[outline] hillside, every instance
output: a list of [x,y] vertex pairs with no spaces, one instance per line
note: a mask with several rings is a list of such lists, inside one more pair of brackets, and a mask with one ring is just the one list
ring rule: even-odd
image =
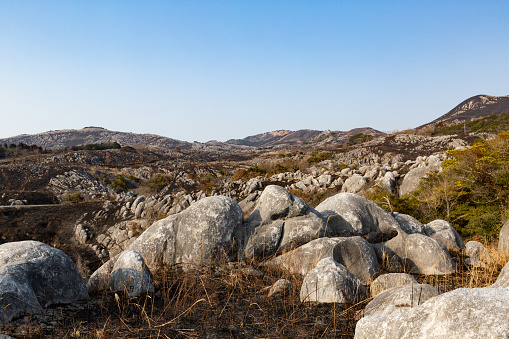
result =
[[349,141],[350,138],[357,134],[371,135],[373,137],[378,137],[384,135],[384,133],[369,127],[351,129],[350,131],[332,131],[328,130],[324,131],[310,130],[306,129],[297,131],[281,130],[259,134],[241,139],[232,139],[227,141],[226,144],[260,147],[267,147],[290,146],[297,145],[302,146],[304,145],[318,147],[329,146],[332,144],[343,144]]
[[36,145],[48,149],[56,149],[81,145],[106,143],[111,142],[117,142],[122,146],[131,146],[131,147],[143,145],[172,149],[178,148],[185,149],[190,149],[192,144],[187,142],[152,134],[142,134],[112,131],[98,127],[88,127],[78,130],[62,130],[52,131],[31,135],[21,135],[8,138],[0,139],[0,144],[17,144],[21,143],[29,145]]
[[430,126],[434,126],[438,125],[443,126],[449,126],[486,117],[493,114],[498,115],[504,113],[509,113],[509,96],[498,97],[486,95],[476,95],[462,102],[447,113],[436,119],[424,125],[417,127],[417,129],[422,129]]

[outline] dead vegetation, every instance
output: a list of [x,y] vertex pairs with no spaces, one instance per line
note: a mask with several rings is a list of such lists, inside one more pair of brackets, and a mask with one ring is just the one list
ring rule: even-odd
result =
[[[243,263],[225,263],[185,272],[179,265],[160,267],[155,270],[155,292],[136,299],[129,299],[126,295],[109,291],[93,296],[93,300],[80,309],[70,308],[60,310],[50,318],[32,317],[26,324],[0,328],[0,332],[12,335],[18,338],[235,338],[353,338],[356,324],[370,298],[355,305],[335,304],[318,304],[301,303],[299,295],[303,277],[275,269],[261,266],[255,270]],[[488,246],[489,256],[486,268],[472,268],[464,265],[462,254],[455,253],[455,260],[458,264],[458,273],[446,276],[421,275],[415,276],[420,283],[428,283],[445,292],[458,288],[486,287],[492,284],[509,258],[509,254],[502,254],[493,246]],[[283,278],[292,282],[291,287],[282,293],[267,297],[267,289],[276,281]],[[390,267],[384,267],[386,273]]]

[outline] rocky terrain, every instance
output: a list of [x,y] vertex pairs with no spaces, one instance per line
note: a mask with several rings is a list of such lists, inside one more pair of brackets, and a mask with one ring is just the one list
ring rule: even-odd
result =
[[442,125],[452,125],[474,120],[488,116],[493,114],[497,115],[509,112],[509,96],[498,97],[486,95],[477,95],[465,100],[444,115],[428,123],[417,128],[418,129],[422,129],[427,127],[441,124]]
[[[0,321],[0,331],[15,337],[163,337],[285,337],[426,338],[430,336],[476,338],[481,332],[488,337],[507,337],[508,265],[509,222],[501,229],[498,250],[476,241],[466,242],[450,224],[442,219],[424,223],[393,208],[387,197],[405,197],[418,188],[421,177],[441,171],[448,150],[462,150],[484,134],[427,136],[405,133],[386,135],[365,128],[345,134],[329,131],[278,131],[226,143],[188,144],[168,144],[154,136],[154,144],[124,144],[118,139],[108,139],[109,131],[88,127],[81,145],[117,142],[122,146],[106,149],[68,144],[60,149],[7,147],[0,164],[0,299],[4,306]],[[386,210],[365,197],[386,196]],[[60,135],[52,141],[56,144],[73,138]],[[90,131],[98,138],[84,138]]]

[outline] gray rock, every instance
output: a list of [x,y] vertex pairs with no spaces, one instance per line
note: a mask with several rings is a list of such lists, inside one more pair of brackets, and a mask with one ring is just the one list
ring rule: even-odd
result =
[[395,287],[415,284],[419,284],[418,283],[414,276],[406,273],[389,273],[378,276],[371,284],[370,287],[370,291],[372,298],[384,291]]
[[509,218],[504,224],[500,231],[499,236],[499,240],[498,247],[499,251],[505,252],[505,253],[509,252]]
[[281,242],[281,238],[285,222],[281,220],[277,220],[272,223],[255,228],[251,236],[250,236],[244,249],[243,256],[245,258],[254,258],[263,259],[276,253]]
[[469,257],[465,259],[467,264],[476,267],[487,267],[486,264],[490,259],[489,253],[482,243],[475,241],[470,241],[465,244],[465,254]]
[[342,187],[342,192],[353,193],[357,193],[361,191],[365,186],[367,183],[366,179],[362,176],[358,174],[354,174],[349,178],[345,181]]
[[350,193],[341,193],[325,200],[316,207],[316,210],[322,214],[327,219],[329,228],[332,229],[337,236],[367,236],[369,242],[374,242],[379,241],[384,237],[389,238],[395,236],[400,227],[394,218],[374,203],[358,195]]
[[365,298],[367,294],[366,290],[357,278],[342,265],[336,262],[331,258],[326,258],[319,261],[315,269],[308,272],[304,278],[300,293],[300,298],[302,302],[335,303],[345,303],[350,304],[355,303]]
[[107,289],[109,280],[110,273],[111,273],[116,262],[119,256],[119,253],[118,255],[111,257],[107,262],[102,265],[92,274],[87,283],[86,286],[90,294],[96,294]]
[[380,266],[378,262],[376,253],[370,244],[364,239],[358,236],[346,238],[336,238],[338,242],[333,251],[333,256],[334,260],[343,265],[359,279],[364,284],[370,284],[380,271]]
[[[235,229],[241,226],[243,219],[243,213],[237,202],[230,198],[222,196],[215,197],[207,197],[193,204],[178,217],[176,225],[175,253],[176,257],[176,262],[198,264],[207,264],[224,260],[230,260],[236,257],[237,253],[234,247],[233,234]],[[139,253],[145,258],[145,256],[140,252]]]
[[483,288],[467,289],[461,288],[429,299],[420,306],[409,308],[404,312],[396,312],[385,315],[366,316],[357,323],[355,333],[355,339],[369,339],[378,338],[382,339],[403,338],[415,339],[442,338],[472,339],[477,338],[509,338],[509,323],[506,318],[509,311],[509,289],[497,289]]
[[292,284],[289,280],[283,279],[278,279],[270,288],[267,297],[271,297],[275,295],[283,293],[291,288]]
[[402,230],[408,234],[418,233],[423,234],[424,232],[424,225],[421,223],[416,219],[409,215],[395,212],[396,213],[392,213],[392,215],[396,221],[397,221],[400,226]]
[[235,237],[244,249],[244,257],[254,256],[260,258],[272,255],[279,252],[297,247],[317,238],[334,234],[328,230],[326,221],[320,214],[301,199],[295,196],[281,186],[269,185],[263,191],[253,212],[247,217],[243,227],[237,230]]
[[462,239],[457,232],[447,221],[441,220],[434,220],[424,226],[424,230],[425,234],[445,245],[448,251],[459,251],[465,247],[464,243]]
[[396,237],[388,241],[382,246],[382,250],[390,257],[394,255],[403,260],[409,267],[412,273],[432,275],[442,275],[451,274],[456,271],[456,266],[449,253],[436,240],[421,234],[406,234],[401,230]]
[[285,253],[265,263],[265,265],[281,268],[291,273],[305,275],[316,266],[321,259],[332,257],[337,262],[343,265],[364,283],[370,283],[373,278],[378,274],[380,267],[375,253],[370,244],[362,238],[357,237],[339,238],[321,238],[312,241],[291,251]]
[[77,224],[75,227],[75,237],[78,242],[78,243],[82,244],[86,244],[86,243],[89,239],[89,235],[87,231],[83,225],[81,224]]
[[[186,268],[196,265],[215,263],[225,260],[231,260],[237,257],[237,253],[233,238],[234,229],[241,226],[242,220],[242,211],[238,205],[233,199],[223,196],[215,196],[201,199],[181,213],[172,215],[153,224],[125,249],[138,252],[144,259],[147,267],[154,267],[160,264],[172,264],[176,263],[189,264]],[[112,258],[95,272],[91,277],[87,285],[91,293],[104,289],[107,284],[109,277],[118,256]]]
[[138,196],[134,201],[131,206],[131,212],[134,213],[135,213],[137,206],[142,202],[146,200],[146,197],[142,195],[143,196]]
[[495,283],[488,287],[495,288],[509,288],[509,261],[503,268],[499,274]]
[[76,266],[68,256],[59,250],[36,241],[19,241],[0,245],[0,302],[2,306],[0,314],[0,323],[5,324],[15,318],[25,314],[35,314],[40,313],[49,306],[60,304],[72,304],[89,298],[86,286]]
[[275,220],[286,218],[291,218],[306,215],[313,212],[317,214],[310,206],[301,199],[293,195],[284,188],[276,185],[269,185],[263,191],[259,199],[255,209],[249,216],[246,221],[249,222],[256,222],[259,224],[267,224]]
[[153,292],[152,276],[151,273],[140,254],[132,250],[128,250],[121,253],[114,265],[108,281],[108,287],[115,292],[127,292],[131,298],[138,297],[144,293]]
[[305,244],[315,239],[329,235],[333,232],[327,233],[327,223],[320,214],[316,212],[317,213],[310,213],[307,215],[286,219],[284,222],[284,229],[279,247],[278,252],[289,250]]
[[327,174],[320,175],[317,179],[318,182],[321,187],[327,187],[332,184],[333,178],[331,175]]
[[440,291],[436,288],[427,284],[411,284],[391,288],[377,295],[373,300],[369,302],[363,312],[365,316],[388,316],[394,313],[404,313],[412,308],[422,304],[429,299],[440,294]]
[[394,174],[391,172],[386,172],[383,178],[381,178],[379,184],[382,190],[391,194],[395,194],[395,188],[396,180]]
[[315,268],[319,261],[325,258],[334,257],[334,247],[338,244],[338,240],[343,238],[320,238],[312,241],[291,251],[289,251],[263,264],[265,265],[279,268],[294,274],[306,275],[310,271]]
[[400,189],[400,198],[416,190],[419,186],[421,178],[427,175],[431,170],[427,167],[418,167],[409,171],[405,176],[401,184]]

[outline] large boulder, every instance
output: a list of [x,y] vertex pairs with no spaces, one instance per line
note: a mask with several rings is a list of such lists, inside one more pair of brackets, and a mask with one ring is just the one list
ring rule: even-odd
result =
[[509,311],[509,289],[481,288],[470,289],[460,288],[429,299],[421,305],[411,308],[406,308],[404,312],[388,312],[364,317],[356,324],[355,339],[367,339],[378,338],[382,339],[403,338],[415,339],[440,338],[446,339],[453,338],[463,339],[486,338],[509,338],[509,323],[507,319]]
[[380,269],[376,254],[371,246],[367,241],[360,237],[355,237],[321,238],[312,241],[291,251],[285,253],[267,262],[265,265],[281,268],[292,273],[296,273],[304,275],[314,268],[321,259],[331,257],[337,262],[343,265],[352,273],[364,284],[369,284],[372,280],[379,273]]
[[411,273],[433,275],[442,275],[451,274],[456,272],[456,266],[449,253],[446,249],[439,244],[436,240],[421,234],[407,234],[400,230],[397,236],[383,244],[382,249],[388,257],[396,256],[405,262],[411,270]]
[[448,251],[459,251],[466,247],[462,239],[455,229],[445,220],[434,220],[424,226],[424,233],[429,236],[446,246]]
[[[242,224],[243,218],[243,214],[242,210],[236,201],[230,198],[223,196],[216,196],[202,199],[192,205],[182,213],[177,221],[176,226],[175,252],[176,262],[182,263],[203,264],[207,264],[215,262],[225,259],[233,259],[236,255],[233,239],[233,231]],[[145,256],[140,252],[139,253],[145,258]]]
[[405,175],[402,182],[400,186],[400,191],[399,193],[401,197],[416,190],[419,186],[421,178],[425,177],[432,170],[426,166],[418,167],[411,170]]
[[207,264],[228,257],[233,257],[232,250],[234,249],[233,236],[234,229],[241,225],[243,218],[242,210],[233,199],[223,196],[214,196],[201,199],[179,214],[168,217],[153,224],[137,239],[126,249],[136,251],[142,256],[149,268],[158,262],[166,264],[171,263]]
[[370,284],[373,280],[379,274],[380,268],[375,251],[372,247],[366,240],[359,236],[344,238],[338,238],[338,243],[334,248],[333,258],[339,263],[343,265],[359,279],[364,284]]
[[[241,208],[233,199],[223,196],[214,196],[201,199],[182,212],[158,221],[153,224],[140,235],[126,250],[131,250],[140,254],[148,267],[154,268],[159,264],[172,264],[176,263],[185,264],[183,268],[218,262],[222,260],[230,260],[237,257],[234,235],[235,229],[241,227],[243,216]],[[99,268],[90,278],[87,284],[90,294],[104,289],[107,286],[110,274],[119,256],[115,256]]]
[[140,296],[144,293],[153,292],[152,274],[151,273],[140,254],[132,250],[128,250],[121,253],[114,265],[108,281],[108,287],[115,292],[125,292],[132,298]]
[[367,304],[363,312],[365,316],[387,316],[394,313],[404,313],[412,308],[422,304],[429,299],[440,294],[440,291],[436,288],[427,284],[410,284],[391,288],[379,294]]
[[499,236],[499,240],[498,247],[499,251],[505,252],[509,252],[509,218],[504,224],[500,231]]
[[334,257],[334,248],[338,243],[338,239],[344,239],[342,238],[320,238],[312,241],[295,249],[278,256],[264,263],[264,265],[279,268],[294,274],[306,275],[310,271],[315,268],[319,261],[325,258]]
[[378,276],[371,284],[370,289],[371,297],[374,297],[386,290],[396,287],[401,286],[416,284],[418,283],[414,276],[406,273],[389,273]]
[[66,254],[59,250],[37,241],[22,241],[7,243],[0,245],[0,303],[1,307],[0,316],[0,323],[4,324],[21,315],[42,313],[44,309],[53,305],[66,304],[72,304],[89,298],[85,283],[76,266]]
[[333,230],[328,229],[326,220],[314,209],[301,199],[295,196],[282,187],[274,185],[268,185],[262,193],[253,212],[248,216],[242,228],[237,229],[235,236],[243,249],[242,257],[247,258],[255,257],[260,259],[283,251],[292,249],[305,244],[315,239],[326,236],[330,236],[334,234]]
[[318,262],[316,268],[308,272],[304,278],[300,293],[300,298],[302,302],[335,303],[341,303],[352,304],[357,302],[366,298],[367,294],[365,287],[360,282],[357,278],[342,265],[338,263],[331,258],[324,258]]
[[334,230],[338,236],[366,236],[370,242],[376,242],[384,238],[390,238],[396,235],[400,227],[398,223],[395,219],[376,204],[358,195],[350,193],[340,193],[325,200],[316,207],[316,210],[322,214],[327,219],[329,227]]

